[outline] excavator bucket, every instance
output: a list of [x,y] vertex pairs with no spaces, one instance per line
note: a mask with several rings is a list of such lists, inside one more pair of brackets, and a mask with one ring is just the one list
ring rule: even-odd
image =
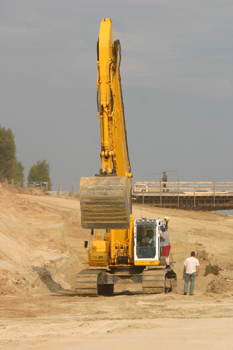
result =
[[126,177],[109,176],[101,177],[95,177],[81,178],[80,183],[80,196],[81,218],[82,226],[83,228],[108,229],[127,229],[130,227],[131,201],[131,180]]

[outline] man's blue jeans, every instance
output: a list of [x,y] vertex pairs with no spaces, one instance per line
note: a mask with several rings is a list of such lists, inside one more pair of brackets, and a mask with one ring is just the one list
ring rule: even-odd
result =
[[185,294],[187,294],[188,290],[188,284],[190,280],[190,295],[193,295],[194,285],[196,275],[196,271],[195,273],[189,274],[186,273],[185,276],[184,291]]

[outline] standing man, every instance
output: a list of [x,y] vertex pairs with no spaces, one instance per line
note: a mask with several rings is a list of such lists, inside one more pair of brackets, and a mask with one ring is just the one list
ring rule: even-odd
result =
[[170,247],[170,240],[169,235],[167,231],[164,226],[161,226],[158,232],[159,232],[160,236],[160,247],[162,247],[163,256],[165,257],[166,265],[166,269],[170,269],[170,261],[169,257],[171,245]]
[[167,177],[166,172],[163,172],[162,183],[163,181],[163,192],[165,192],[166,187]]
[[184,280],[185,278],[184,287],[184,295],[187,295],[188,289],[188,284],[190,280],[190,295],[193,295],[195,277],[198,276],[199,268],[200,264],[198,259],[195,258],[195,253],[193,250],[191,253],[191,257],[187,258],[184,263]]

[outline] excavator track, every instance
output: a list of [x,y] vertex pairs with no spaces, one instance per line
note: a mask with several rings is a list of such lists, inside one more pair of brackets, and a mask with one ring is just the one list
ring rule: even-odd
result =
[[80,296],[98,296],[98,278],[102,271],[103,270],[83,270],[76,275],[75,286],[75,293]]
[[143,294],[153,294],[164,293],[165,291],[165,269],[149,269],[144,271],[143,270],[142,282],[142,286]]
[[85,269],[87,270],[83,270],[76,275],[75,286],[75,291],[76,295],[83,296],[97,296],[101,294],[104,295],[111,295],[113,294],[114,286],[113,284],[105,284],[104,281],[104,276],[106,275],[106,271],[105,270],[89,269]]
[[[114,285],[121,276],[119,275],[117,276],[109,274],[104,268],[103,270],[97,269],[87,269],[83,270],[76,275],[75,287],[75,291],[76,295],[81,296],[89,296],[108,295],[112,295],[114,290]],[[177,288],[177,278],[175,272],[171,269],[168,270],[164,268],[148,268],[150,269],[144,270],[142,274],[138,274],[134,275],[139,277],[142,282],[142,288],[143,294],[157,294],[171,292],[176,292]]]
[[177,281],[176,274],[172,271],[174,270],[168,270],[164,268],[158,268],[156,269],[150,269],[143,271],[142,280],[142,286],[143,294],[157,294],[169,292],[174,291],[176,291],[177,287]]

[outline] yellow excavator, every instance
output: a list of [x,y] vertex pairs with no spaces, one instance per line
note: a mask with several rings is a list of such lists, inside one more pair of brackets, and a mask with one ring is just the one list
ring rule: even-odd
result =
[[[87,296],[96,296],[100,294],[113,294],[115,283],[141,283],[143,293],[162,293],[168,291],[176,290],[177,284],[176,274],[171,268],[166,269],[165,257],[161,256],[160,239],[159,229],[168,229],[169,218],[152,220],[144,218],[135,221],[132,214],[132,207],[131,180],[133,176],[131,172],[126,130],[120,71],[121,55],[121,46],[119,40],[113,41],[112,19],[106,17],[101,21],[97,49],[97,107],[100,124],[101,147],[100,154],[102,166],[98,174],[93,177],[81,178],[80,183],[80,202],[82,227],[90,230],[90,245],[86,240],[84,245],[88,253],[88,264],[90,268],[82,270],[76,275],[75,288],[76,295]],[[146,241],[145,237],[150,237]]]

